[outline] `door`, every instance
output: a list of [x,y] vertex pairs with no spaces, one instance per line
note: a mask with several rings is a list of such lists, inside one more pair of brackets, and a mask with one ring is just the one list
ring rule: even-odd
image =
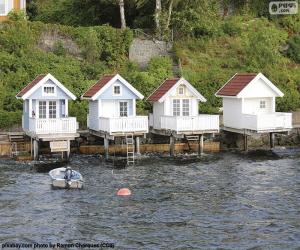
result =
[[57,101],[39,101],[38,104],[38,112],[39,110],[38,118],[43,119],[53,119],[57,118],[57,110],[58,112],[57,105]]

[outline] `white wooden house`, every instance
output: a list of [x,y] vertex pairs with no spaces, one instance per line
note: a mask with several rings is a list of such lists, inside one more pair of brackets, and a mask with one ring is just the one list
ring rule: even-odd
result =
[[194,134],[215,133],[219,131],[219,115],[199,114],[199,102],[206,102],[206,100],[190,83],[183,78],[176,78],[174,79],[167,79],[146,99],[153,104],[153,112],[150,116],[149,120],[150,126],[155,131],[167,130],[177,134]]
[[244,132],[247,130],[257,133],[270,132],[277,132],[290,130],[292,127],[292,113],[286,113],[276,112],[276,97],[283,97],[284,94],[269,80],[261,73],[255,74],[245,73],[247,74],[242,74],[238,73],[233,76],[216,94],[217,97],[222,97],[223,101],[223,121],[225,130],[240,131]]
[[86,99],[89,100],[89,111],[87,119],[87,127],[93,132],[97,132],[111,136],[123,136],[130,133],[140,135],[148,132],[148,116],[136,116],[136,99],[144,99],[144,96],[122,77],[118,74],[114,75],[105,75],[95,84],[82,95],[82,99]]
[[[36,143],[35,147],[38,147],[38,140],[50,141],[51,150],[55,152],[56,150],[69,152],[69,148],[70,140],[74,140],[78,136],[77,131],[78,124],[75,117],[68,117],[68,104],[69,100],[74,100],[77,98],[53,76],[50,74],[44,74],[38,76],[30,83],[19,92],[16,96],[19,99],[23,100],[22,128],[27,135],[34,139]],[[38,157],[38,149],[35,148],[35,157]]]

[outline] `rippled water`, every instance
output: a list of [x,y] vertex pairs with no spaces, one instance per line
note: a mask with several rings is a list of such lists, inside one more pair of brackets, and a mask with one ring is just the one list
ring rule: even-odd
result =
[[[48,173],[37,173],[25,164],[1,160],[0,165],[0,242],[59,242],[68,243],[76,241],[94,243],[102,241],[115,243],[115,249],[214,249],[218,248],[233,249],[296,249],[300,247],[300,157],[297,153],[287,154],[283,157],[265,156],[261,157],[230,153],[205,156],[202,160],[179,161],[155,158],[144,161],[137,166],[114,170],[110,165],[103,165],[96,157],[74,156],[70,165],[81,172],[85,179],[85,188],[81,190],[51,190]],[[122,187],[129,187],[133,193],[132,197],[122,198],[115,195],[117,190]]]

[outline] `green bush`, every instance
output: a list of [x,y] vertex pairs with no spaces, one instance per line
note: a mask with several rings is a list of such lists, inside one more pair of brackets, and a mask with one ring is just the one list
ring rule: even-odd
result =
[[288,44],[287,56],[295,61],[295,62],[300,63],[300,35],[295,35],[297,36],[294,36],[289,39],[287,44]]
[[242,28],[242,19],[239,17],[234,16],[224,20],[226,21],[222,24],[222,28],[224,33],[229,35],[232,36],[241,34]]
[[3,128],[7,129],[17,124],[21,124],[22,116],[22,112],[20,111],[11,112],[7,112],[2,110],[0,110],[0,128]]

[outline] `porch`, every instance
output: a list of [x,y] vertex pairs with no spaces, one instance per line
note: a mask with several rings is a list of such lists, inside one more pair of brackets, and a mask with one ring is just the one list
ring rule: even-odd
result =
[[[210,132],[214,133],[215,132],[219,132],[219,116],[217,115],[212,115],[200,114],[202,115],[194,116],[161,116],[160,119],[160,123],[158,126],[154,126],[154,129],[159,129],[175,131],[177,133],[199,133]],[[153,116],[151,113],[150,118],[150,123],[153,127],[154,120],[153,122]]]
[[274,112],[275,113],[259,114],[242,114],[242,120],[243,128],[245,129],[257,131],[257,132],[283,130],[287,130],[292,129],[292,113],[288,113]]
[[[29,118],[29,125],[28,129],[24,128],[25,132],[38,135],[55,134],[76,134],[76,132],[78,128],[78,124],[75,117],[69,117],[67,118]],[[23,123],[24,125],[24,120]]]
[[[96,131],[101,131],[110,135],[116,135],[130,133],[134,133],[141,134],[148,133],[148,117],[146,116],[133,116],[131,117],[99,117],[96,123],[97,124],[90,124],[91,125],[89,128]],[[89,124],[89,120],[88,123]]]

